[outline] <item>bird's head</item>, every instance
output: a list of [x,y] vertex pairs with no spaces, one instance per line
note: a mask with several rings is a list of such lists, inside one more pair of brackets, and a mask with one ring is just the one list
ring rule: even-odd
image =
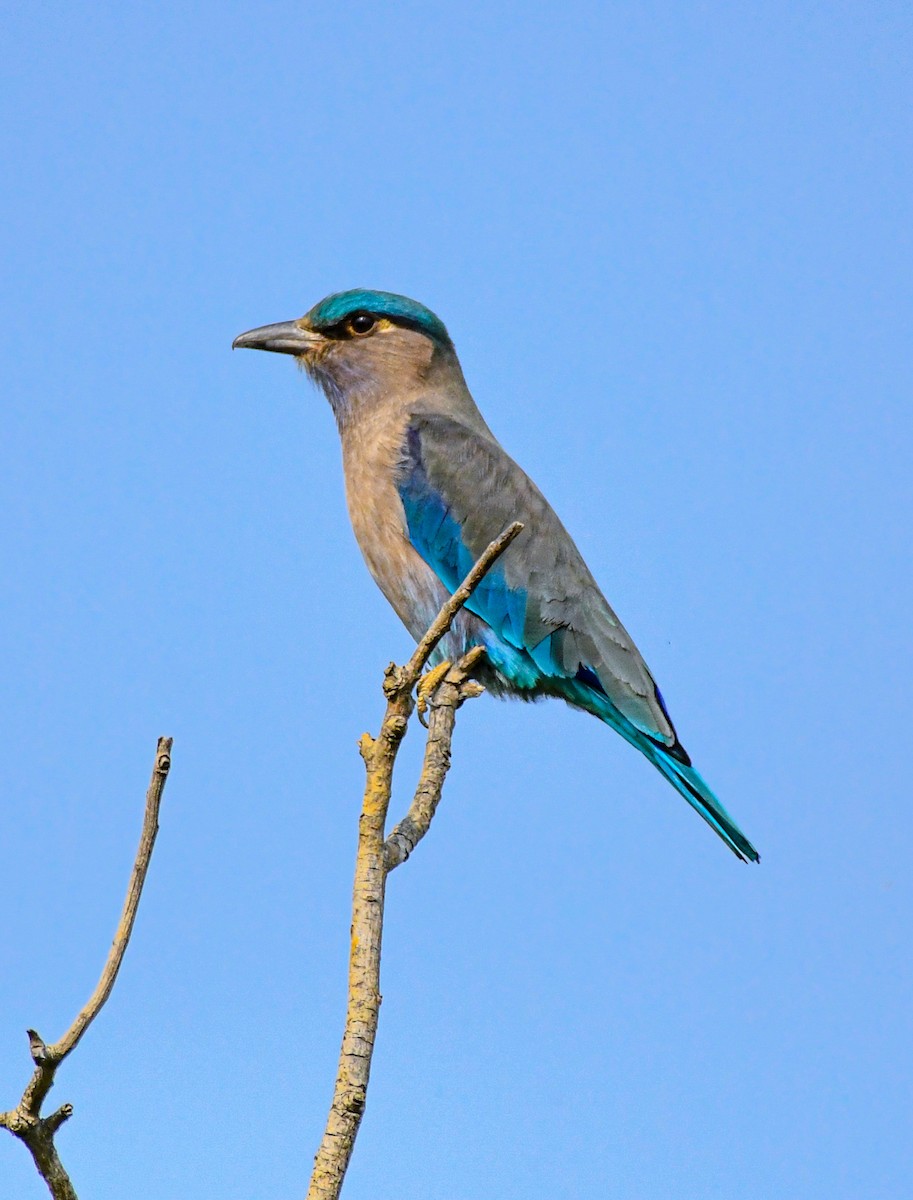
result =
[[427,385],[434,374],[460,372],[448,330],[436,315],[417,301],[392,293],[361,289],[329,295],[299,319],[260,327],[237,336],[232,348],[251,348],[293,355],[314,380],[323,388],[341,423],[353,409],[394,394],[406,396]]

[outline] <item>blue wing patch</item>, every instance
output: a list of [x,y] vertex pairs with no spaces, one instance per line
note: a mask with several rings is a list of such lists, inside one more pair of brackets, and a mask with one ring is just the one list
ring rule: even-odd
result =
[[[601,718],[641,752],[709,824],[740,858],[758,861],[757,852],[689,761],[680,743],[668,746],[632,721],[611,698],[593,664],[577,661],[582,651],[574,629],[569,626],[531,622],[533,628],[545,634],[531,646],[532,637],[524,637],[529,597],[527,589],[509,586],[501,562],[490,571],[466,605],[487,626],[482,634],[490,662],[521,696],[558,695]],[[404,509],[411,544],[451,593],[457,588],[486,546],[492,521],[471,521],[460,513],[460,497],[473,487],[471,471],[462,476],[458,440],[448,438],[443,452],[448,456],[439,485],[430,476],[423,459],[420,430],[413,425],[408,430],[397,486]],[[465,496],[485,516],[497,516],[486,508],[486,499],[497,510],[497,481],[490,481],[489,491]],[[473,528],[472,544],[467,544],[464,521]],[[665,704],[657,688],[656,702],[668,720]]]
[[[418,430],[410,429],[408,435],[408,461],[397,486],[404,509],[411,543],[449,591],[455,591],[475,563],[478,555],[465,544],[459,522],[443,496],[433,486],[423,465]],[[526,617],[527,595],[526,590],[509,587],[502,569],[496,564],[479,585],[466,607],[487,623],[498,637],[517,650],[523,650],[523,631]]]

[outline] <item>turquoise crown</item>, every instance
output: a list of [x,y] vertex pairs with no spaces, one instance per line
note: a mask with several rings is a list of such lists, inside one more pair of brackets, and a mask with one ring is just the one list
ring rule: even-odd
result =
[[415,329],[440,342],[449,345],[450,339],[443,322],[425,306],[403,295],[367,289],[355,289],[329,295],[313,307],[307,314],[307,319],[315,330],[327,329],[339,324],[355,312],[365,311]]

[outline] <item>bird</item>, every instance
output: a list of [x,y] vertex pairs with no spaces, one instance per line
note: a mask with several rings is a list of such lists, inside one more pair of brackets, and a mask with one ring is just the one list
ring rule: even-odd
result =
[[455,660],[477,645],[485,648],[476,678],[493,694],[530,700],[553,696],[602,720],[644,755],[742,861],[759,862],[759,854],[696,769],[678,737],[660,691],[632,639],[602,593],[576,545],[542,492],[498,442],[469,392],[453,342],[442,320],[423,304],[399,294],[366,288],[331,293],[298,319],[254,328],[235,337],[232,346],[292,355],[329,400],[341,439],[347,505],[354,533],[371,575],[413,638],[419,641],[440,608],[491,542],[514,520],[525,526],[468,601],[437,650],[438,663]]

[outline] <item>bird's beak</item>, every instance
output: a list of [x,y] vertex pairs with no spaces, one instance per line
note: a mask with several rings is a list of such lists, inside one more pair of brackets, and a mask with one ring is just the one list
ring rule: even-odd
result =
[[250,330],[237,336],[232,343],[232,348],[249,348],[301,356],[306,355],[324,342],[322,335],[301,326],[300,321],[289,321],[268,325]]

